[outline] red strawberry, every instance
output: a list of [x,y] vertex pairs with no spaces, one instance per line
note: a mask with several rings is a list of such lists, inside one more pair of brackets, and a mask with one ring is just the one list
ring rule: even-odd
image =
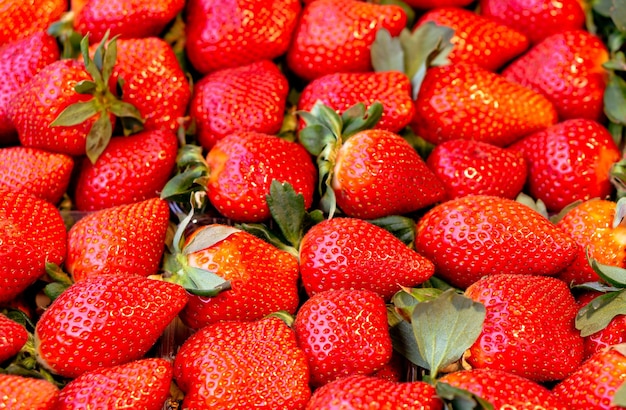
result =
[[529,41],[526,35],[503,24],[465,9],[454,7],[438,7],[422,15],[413,30],[429,21],[454,29],[455,34],[451,41],[455,46],[448,56],[451,63],[474,63],[490,71],[495,71],[511,60],[524,52],[529,47]]
[[273,180],[290,183],[295,191],[303,195],[306,209],[311,206],[316,185],[316,169],[311,158],[304,148],[296,143],[281,139],[275,136],[256,132],[240,132],[220,139],[209,152],[206,158],[210,173],[207,189],[209,198],[214,207],[224,216],[239,222],[258,222],[266,220],[271,216],[265,196],[270,193],[270,186]]
[[268,60],[262,60],[251,64],[234,68],[228,68],[213,72],[201,79],[194,86],[194,92],[190,106],[190,115],[196,124],[196,134],[199,144],[207,150],[211,149],[217,141],[232,133],[248,131],[270,134],[276,134],[281,128],[283,120],[289,87],[286,78],[274,63]]
[[475,368],[500,369],[539,382],[560,380],[576,369],[583,361],[583,339],[573,325],[578,309],[576,302],[567,285],[558,279],[544,276],[503,274],[491,275],[477,281],[467,288],[465,294],[474,300],[485,305],[487,313],[481,334],[469,350],[468,362]]
[[553,105],[547,98],[536,92],[512,82],[497,74],[471,64],[456,64],[430,68],[427,72],[416,99],[416,115],[412,126],[416,134],[435,145],[453,139],[472,139],[490,143],[497,146],[506,146],[533,132],[541,130],[557,122],[557,114]]
[[287,51],[301,8],[300,2],[296,0],[238,0],[225,3],[220,0],[188,0],[186,7],[186,49],[187,55],[193,66],[201,73],[206,73],[220,69],[241,66],[262,60],[272,60],[282,55]]
[[597,37],[584,30],[571,30],[552,35],[541,41],[507,67],[501,74],[506,78],[542,94],[553,103],[561,120],[576,118],[585,118],[600,122],[603,118],[603,97],[608,77],[603,65],[608,59],[608,51],[603,42]]
[[321,291],[305,301],[299,309],[295,318],[294,327],[298,344],[305,354],[308,362],[311,378],[310,383],[314,386],[321,386],[339,378],[355,374],[370,374],[381,368],[391,359],[392,345],[387,325],[387,313],[384,299],[374,292],[367,290],[345,290]]
[[158,198],[154,198],[132,204],[116,206],[91,213],[75,223],[68,233],[68,253],[65,266],[76,282],[90,276],[116,274],[136,274],[147,276],[156,274],[159,268],[164,249],[165,238],[169,220],[169,210],[167,202]]
[[23,325],[11,319],[4,315],[0,314],[0,340],[0,363],[1,363],[14,356],[19,352],[28,340],[28,333]]
[[433,9],[439,7],[464,7],[470,5],[474,0],[405,0],[404,2],[411,7],[424,10],[429,9]]
[[0,186],[0,264],[3,268],[0,272],[0,302],[9,301],[18,295],[45,273],[45,262],[60,264],[65,259],[67,235],[63,220],[58,210],[51,204],[24,192],[8,190]]
[[338,408],[344,408],[358,410],[364,410],[371,409],[374,404],[382,409],[398,409],[402,408],[428,410],[439,410],[444,407],[437,395],[433,386],[421,381],[402,383],[393,382],[371,376],[353,375],[328,383],[315,391],[306,407],[307,410],[334,410]]
[[432,171],[445,185],[447,196],[451,199],[469,195],[494,195],[513,199],[521,192],[525,184],[528,171],[526,161],[521,153],[489,144],[481,141],[457,139],[447,141],[435,147],[427,158],[427,164]]
[[75,203],[78,210],[85,211],[93,211],[121,205],[134,203],[159,196],[161,189],[165,186],[173,171],[175,166],[178,147],[178,139],[172,131],[164,130],[154,130],[141,132],[127,137],[119,136],[112,138],[109,144],[94,164],[88,161],[83,161],[80,169],[75,192]]
[[287,53],[287,62],[289,67],[297,76],[309,81],[327,74],[346,72],[357,72],[372,71],[370,56],[370,49],[379,29],[384,28],[396,37],[406,25],[407,17],[402,7],[391,5],[381,5],[353,0],[344,1],[326,0],[319,0],[306,5],[296,27],[292,42]]
[[465,288],[484,276],[499,275],[504,273],[522,275],[553,275],[562,270],[572,262],[578,249],[577,245],[570,236],[557,228],[547,219],[529,207],[513,200],[494,196],[480,195],[473,195],[444,202],[427,212],[418,222],[416,240],[416,250],[435,263],[435,273],[454,286]]
[[536,199],[541,199],[549,210],[558,211],[577,200],[586,200],[592,198],[607,198],[613,191],[609,173],[613,164],[620,160],[621,154],[611,135],[605,127],[591,120],[583,119],[572,119],[560,123],[526,137],[515,144],[510,148],[523,153],[529,165],[528,186],[530,195]]
[[164,359],[148,358],[111,367],[94,370],[83,374],[69,382],[60,392],[57,410],[76,410],[88,408],[128,408],[150,410],[158,410],[163,408],[164,404],[169,396],[170,386],[173,376],[173,369],[171,364]]
[[86,372],[106,367],[111,367],[141,358],[152,347],[168,325],[186,304],[188,298],[184,289],[177,285],[136,275],[104,275],[87,278],[72,285],[61,294],[40,317],[35,330],[35,345],[38,361],[47,369],[64,377],[75,378]]
[[434,271],[432,263],[410,248],[388,231],[367,221],[355,218],[333,218],[320,222],[309,229],[302,239],[300,246],[300,270],[304,287],[310,296],[326,290],[359,289],[374,291],[387,300],[403,286],[410,287],[424,282],[430,278]]
[[53,153],[38,149],[19,146],[0,148],[0,185],[15,191],[24,191],[53,204],[57,204],[65,193],[69,184],[72,171],[74,167],[74,160],[65,154]]
[[192,408],[265,409],[303,409],[310,397],[309,373],[304,352],[297,346],[294,333],[283,321],[275,317],[269,317],[255,322],[237,321],[229,321],[206,326],[187,339],[181,347],[176,357],[174,365],[174,376],[179,387],[186,393],[182,408]]
[[[584,357],[587,359],[597,352],[608,349],[611,346],[626,343],[626,313],[624,314],[619,314],[612,318],[606,327],[592,334],[584,336]],[[602,292],[588,290],[577,296],[577,302],[581,308],[586,306],[596,298],[602,295]]]
[[53,383],[47,380],[8,374],[4,374],[0,373],[0,408],[4,408],[14,410],[55,410],[58,402],[59,390]]
[[45,31],[53,22],[56,22],[67,9],[67,0],[35,0],[31,1],[13,0],[0,0],[0,20],[4,22],[0,28],[0,45],[19,40],[37,32]]

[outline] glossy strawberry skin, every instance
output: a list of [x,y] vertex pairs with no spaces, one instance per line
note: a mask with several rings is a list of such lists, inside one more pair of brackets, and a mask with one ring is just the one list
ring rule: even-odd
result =
[[416,250],[434,263],[436,274],[454,286],[465,288],[486,275],[498,275],[504,273],[523,275],[554,275],[569,265],[575,257],[578,247],[571,237],[555,227],[550,221],[529,207],[510,199],[485,195],[473,195],[444,202],[428,211],[418,222],[415,245]]
[[37,0],[31,1],[7,0],[2,0],[0,3],[0,18],[4,23],[0,29],[0,45],[2,45],[19,40],[37,32],[46,31],[50,24],[56,22],[67,9],[67,0]]
[[196,134],[199,144],[208,151],[221,139],[232,133],[251,131],[268,134],[277,134],[282,126],[289,86],[286,78],[274,63],[268,60],[263,60],[243,66],[218,70],[200,79],[194,86],[194,92],[190,106],[190,115],[196,124]]
[[369,72],[365,73],[341,73],[329,74],[314,80],[307,84],[301,93],[298,105],[299,110],[310,111],[319,99],[326,105],[340,114],[357,103],[364,103],[367,107],[377,101],[383,104],[383,113],[381,119],[375,124],[374,128],[387,130],[393,132],[400,132],[413,118],[415,110],[411,96],[411,82],[405,74],[398,72]]
[[539,382],[560,380],[576,369],[583,360],[583,339],[573,325],[578,309],[577,304],[567,285],[558,279],[544,276],[529,275],[499,274],[485,277],[470,285],[464,293],[469,297],[484,304],[487,313],[481,334],[469,350],[468,363],[475,368],[500,369]]
[[607,129],[597,122],[586,119],[573,119],[561,122],[542,131],[529,135],[513,145],[511,149],[522,152],[529,165],[528,188],[530,195],[537,199],[541,199],[549,210],[557,212],[577,200],[587,200],[593,198],[607,198],[613,191],[609,173],[612,165],[621,159],[621,154]]
[[298,0],[240,0],[225,2],[218,0],[188,0],[186,6],[186,49],[187,55],[192,64],[199,72],[204,74],[221,69],[242,66],[261,60],[272,60],[284,54],[287,50],[302,6]]
[[272,135],[254,132],[240,132],[221,139],[207,154],[206,160],[211,170],[207,190],[210,201],[220,214],[237,222],[258,222],[266,220],[271,217],[266,198],[270,191],[270,186],[273,180],[291,184],[295,191],[303,195],[305,208],[309,208],[312,204],[317,178],[317,170],[308,152],[300,145]]
[[357,289],[374,291],[387,300],[403,286],[412,287],[424,282],[432,276],[434,269],[432,262],[417,253],[387,231],[366,221],[355,218],[340,218],[336,217],[321,222],[312,227],[304,236],[300,245],[300,270],[303,284],[307,294],[312,295],[328,290]]
[[23,325],[12,320],[4,315],[0,314],[0,333],[3,337],[0,337],[0,364],[17,354],[27,341],[28,337],[28,333]]
[[528,52],[511,63],[501,74],[506,78],[542,94],[553,103],[561,120],[577,118],[585,118],[600,122],[603,120],[603,97],[608,75],[602,66],[608,59],[608,50],[599,38],[583,30],[572,30],[552,35],[534,46]]
[[526,135],[543,129],[557,122],[557,113],[552,103],[544,96],[510,81],[501,76],[471,64],[456,64],[430,68],[427,72],[416,100],[416,115],[411,126],[416,134],[436,145],[449,140],[458,138],[478,140],[502,147],[509,145]]
[[116,366],[96,370],[85,373],[69,382],[60,392],[57,410],[76,410],[88,408],[118,408],[122,407],[149,410],[158,410],[163,408],[165,402],[169,396],[170,385],[173,377],[173,369],[171,363],[161,358],[145,358]]
[[289,68],[302,79],[309,81],[327,74],[346,72],[361,72],[372,71],[370,56],[370,48],[379,29],[386,28],[392,36],[397,36],[406,25],[407,18],[403,9],[397,6],[371,4],[354,0],[343,1],[327,0],[319,0],[306,5],[302,12],[294,33],[292,42],[287,53],[287,63]]
[[136,274],[147,276],[156,274],[163,256],[166,233],[169,222],[169,210],[167,202],[158,198],[154,198],[131,204],[111,207],[88,214],[73,225],[68,233],[68,253],[65,267],[75,281],[96,275],[112,275]]
[[228,321],[207,326],[201,329],[186,340],[176,356],[174,364],[174,377],[179,387],[186,393],[182,408],[187,408],[272,409],[303,409],[310,396],[309,375],[305,354],[297,345],[294,333],[286,324],[276,317],[268,317],[255,322],[241,321]]
[[75,202],[77,210],[86,211],[93,211],[121,205],[134,203],[158,196],[170,177],[175,165],[178,146],[178,141],[176,136],[173,132],[164,130],[152,130],[125,137],[119,136],[113,137],[103,153],[94,164],[86,160],[82,162],[75,188]]
[[0,374],[0,407],[9,409],[20,410],[55,410],[58,402],[59,390],[53,383],[47,380],[8,374]]
[[[626,314],[619,314],[613,318],[605,328],[590,335],[584,337],[584,347],[585,351],[584,356],[585,360],[589,358],[596,353],[609,348],[614,345],[626,343]],[[594,299],[602,295],[602,292],[589,290],[575,296],[580,308],[584,307]]]
[[40,317],[35,330],[35,344],[37,359],[44,367],[55,373],[64,377],[75,378],[86,372],[129,362],[143,357],[161,335],[166,327],[185,305],[188,299],[187,293],[181,286],[158,280],[149,279],[139,275],[101,275],[87,278],[72,285],[61,294]]
[[489,144],[481,141],[457,139],[447,141],[438,145],[432,150],[427,159],[427,165],[443,184],[448,198],[452,199],[469,195],[493,195],[513,199],[521,192],[525,185],[528,172],[526,160],[521,153]]
[[489,71],[496,71],[508,62],[523,53],[528,48],[530,43],[526,35],[503,24],[465,9],[457,7],[437,7],[422,15],[413,30],[429,21],[452,28],[455,33],[450,42],[455,46],[448,56],[449,61],[454,64],[459,62],[474,63]]

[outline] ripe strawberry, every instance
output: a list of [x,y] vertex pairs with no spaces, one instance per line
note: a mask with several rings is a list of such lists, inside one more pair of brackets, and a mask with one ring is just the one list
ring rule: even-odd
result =
[[[611,346],[626,343],[626,314],[618,314],[610,320],[607,326],[600,330],[584,337],[584,358],[587,359],[597,352],[608,349]],[[575,298],[581,308],[588,305],[595,298],[602,295],[602,292],[587,290]]]
[[186,340],[176,356],[174,364],[174,377],[179,387],[186,393],[182,408],[268,409],[303,409],[310,397],[309,373],[304,353],[297,345],[294,333],[283,321],[275,317],[268,317],[255,322],[239,321],[229,321],[209,325],[201,329]]
[[67,0],[35,0],[31,1],[13,0],[0,0],[0,20],[4,22],[0,28],[0,45],[2,45],[19,40],[37,32],[45,31],[52,23],[58,20],[67,8]]
[[68,251],[65,266],[75,282],[90,276],[118,274],[136,274],[147,276],[156,274],[159,268],[164,249],[165,238],[169,220],[169,210],[167,202],[158,198],[154,198],[126,205],[115,206],[91,213],[76,222],[71,228],[68,234]]
[[302,6],[298,0],[237,0],[226,3],[220,0],[188,0],[186,6],[186,53],[195,69],[204,74],[221,69],[246,65],[261,60],[272,60],[284,54],[287,50]]
[[19,146],[0,148],[0,185],[15,191],[23,191],[53,204],[57,204],[67,190],[74,165],[72,157],[58,153],[53,153],[38,149]]
[[173,377],[173,367],[167,360],[156,358],[147,358],[111,367],[94,370],[83,374],[69,382],[60,392],[57,410],[76,410],[88,408],[128,408],[150,410],[158,410],[163,408],[165,402],[169,396],[170,385]]
[[22,348],[28,340],[28,333],[23,325],[11,319],[4,315],[0,314],[0,340],[0,364],[17,354]]
[[608,76],[602,65],[608,60],[608,50],[599,38],[584,30],[570,30],[547,37],[509,65],[501,74],[506,78],[542,94],[553,103],[561,120],[577,118],[585,118],[601,122],[603,118],[603,98]]
[[509,61],[526,51],[529,45],[529,41],[526,35],[503,24],[465,9],[456,7],[437,7],[422,15],[413,29],[414,30],[429,21],[454,29],[455,33],[451,41],[455,46],[448,56],[451,63],[474,63],[489,71],[496,71]]
[[64,377],[75,378],[86,372],[106,367],[111,367],[141,358],[152,347],[168,325],[186,304],[188,298],[184,289],[177,285],[136,275],[105,275],[86,278],[74,284],[60,294],[41,316],[36,325],[35,334],[35,344],[37,359],[45,368]]
[[196,136],[200,145],[207,150],[211,150],[217,141],[232,133],[251,131],[268,134],[276,134],[281,128],[283,120],[289,88],[286,78],[274,63],[268,60],[262,60],[248,65],[218,70],[204,77],[194,85],[194,92],[190,106],[190,115],[196,124]]
[[583,361],[583,339],[574,325],[574,319],[579,308],[567,285],[558,279],[544,276],[507,274],[503,273],[480,279],[468,287],[465,294],[474,300],[485,305],[487,314],[481,334],[469,350],[468,363],[475,368],[500,369],[539,382],[560,380],[576,369]]
[[55,409],[58,402],[59,390],[53,383],[47,380],[9,374],[0,373],[0,408],[4,408],[14,410],[51,410]]
[[528,171],[526,161],[521,153],[489,144],[481,141],[457,139],[444,142],[433,149],[427,159],[427,165],[431,170],[445,186],[447,197],[451,199],[469,195],[494,195],[513,199],[521,192],[525,185]]
[[333,410],[339,408],[347,408],[357,410],[371,409],[374,404],[382,409],[398,409],[402,408],[428,410],[439,410],[444,407],[437,395],[433,386],[427,383],[420,381],[401,383],[393,382],[372,376],[354,375],[336,380],[321,387],[315,391],[306,407],[307,410]]
[[109,144],[94,164],[88,161],[83,161],[80,168],[75,191],[75,204],[77,209],[83,211],[94,211],[116,206],[138,202],[151,198],[158,197],[161,190],[170,178],[175,166],[178,147],[178,141],[176,136],[173,132],[166,130],[154,130],[141,132],[127,137],[119,136],[113,137]]
[[378,30],[385,27],[394,37],[406,26],[407,16],[401,7],[393,5],[382,5],[352,0],[345,1],[319,0],[306,5],[298,21],[287,55],[287,66],[298,76],[305,80],[309,81],[327,74],[346,72],[359,72],[372,71],[370,56],[370,49]]
[[585,23],[585,14],[580,0],[564,0],[556,3],[549,0],[480,0],[480,6],[481,14],[500,22],[524,33],[530,38],[531,42],[536,43],[553,34],[572,29],[582,29]]
[[63,220],[58,210],[50,203],[20,191],[12,191],[0,186],[0,266],[4,267],[0,271],[0,302],[9,301],[18,295],[45,273],[45,262],[50,262],[58,264],[62,263],[66,255],[66,248],[67,234]]
[[435,145],[453,139],[471,139],[486,142],[498,146],[506,146],[533,132],[541,130],[557,122],[557,114],[553,105],[548,99],[537,92],[530,90],[476,65],[464,64],[450,65],[430,68],[427,72],[416,99],[416,114],[412,127],[416,134]]
[[273,180],[290,183],[295,191],[303,195],[306,209],[311,206],[316,185],[316,169],[311,158],[304,148],[296,143],[281,139],[275,136],[256,132],[240,132],[220,139],[209,152],[206,159],[210,172],[207,190],[211,203],[223,216],[239,222],[258,222],[266,220],[271,216],[265,196],[270,193],[270,186]]
[[575,257],[578,247],[571,237],[557,228],[547,219],[529,207],[513,200],[494,196],[474,195],[447,201],[428,211],[418,222],[416,238],[416,250],[435,263],[435,273],[453,286],[465,288],[484,276],[499,275],[504,273],[522,275],[554,275],[569,265]]
[[620,160],[621,154],[609,131],[600,124],[588,119],[572,119],[557,124],[528,136],[511,146],[511,149],[522,152],[529,165],[528,182],[529,194],[536,199],[541,199],[549,210],[558,212],[566,206],[577,200],[586,200],[592,198],[607,198],[613,191],[609,173],[613,164]]
[[553,388],[553,392],[564,401],[570,410],[605,409],[618,410],[624,407],[611,404],[618,388],[623,385],[626,380],[626,344],[620,344],[598,352],[586,361],[582,365]]

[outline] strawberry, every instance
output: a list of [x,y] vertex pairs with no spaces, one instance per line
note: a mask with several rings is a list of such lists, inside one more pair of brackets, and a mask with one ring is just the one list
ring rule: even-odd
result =
[[111,367],[94,370],[83,374],[72,380],[60,391],[58,404],[56,409],[63,410],[93,408],[127,408],[151,410],[157,410],[162,409],[169,395],[170,386],[173,376],[173,369],[171,364],[164,359],[152,358],[147,358]]
[[513,145],[511,149],[522,152],[529,165],[528,182],[529,194],[536,199],[541,199],[549,210],[557,212],[576,200],[585,200],[596,197],[606,198],[614,191],[609,174],[612,165],[620,160],[621,154],[609,131],[600,124],[588,119],[573,119],[564,121],[528,136]]
[[129,362],[143,357],[161,335],[166,327],[186,304],[188,298],[184,289],[177,285],[136,275],[103,275],[86,278],[72,285],[59,295],[41,316],[35,327],[35,347],[38,362],[50,371],[64,377],[75,378],[86,372]]
[[195,69],[204,74],[221,69],[247,65],[260,60],[272,60],[284,54],[287,50],[302,6],[298,0],[238,0],[225,3],[220,0],[188,0],[186,6],[186,54]]
[[524,188],[528,171],[526,161],[523,155],[519,152],[495,146],[488,143],[474,140],[455,139],[444,142],[434,148],[427,158],[427,165],[431,170],[445,186],[447,197],[451,199],[469,195],[494,195],[514,199]]
[[167,202],[158,198],[154,198],[126,205],[120,205],[93,212],[76,222],[68,233],[68,251],[65,266],[76,282],[87,277],[97,275],[122,274],[136,274],[147,276],[156,274],[160,266],[169,219],[169,210]]
[[51,410],[55,409],[58,402],[59,388],[51,382],[47,380],[9,374],[0,373],[0,408],[16,410]]
[[352,0],[345,1],[319,0],[305,5],[294,32],[292,42],[287,52],[287,63],[289,68],[302,79],[309,81],[327,74],[346,72],[360,72],[371,71],[370,49],[378,30],[385,27],[393,36],[397,36],[407,23],[406,13],[401,7],[394,5],[382,5]]
[[208,325],[195,333],[184,342],[175,358],[174,367],[174,377],[179,387],[186,393],[182,408],[275,409],[303,409],[311,394],[309,384],[309,373],[305,356],[302,350],[298,347],[294,333],[282,320],[275,317],[269,317],[256,321],[230,321]]
[[520,275],[554,275],[569,265],[575,257],[578,247],[572,238],[557,228],[547,219],[529,207],[511,199],[485,195],[473,195],[447,201],[429,210],[418,222],[415,245],[416,250],[434,263],[436,274],[454,286],[465,288],[485,276],[499,275],[504,273]]
[[362,410],[371,409],[373,404],[382,409],[398,409],[402,408],[428,410],[439,410],[443,408],[442,401],[437,397],[434,387],[427,383],[420,381],[401,383],[393,382],[372,376],[358,375],[352,375],[324,385],[315,391],[306,407],[307,410],[333,410],[339,408]]
[[77,209],[83,211],[91,211],[143,201],[150,198],[158,197],[161,190],[167,182],[175,167],[178,144],[176,134],[168,130],[154,130],[141,132],[127,137],[115,136],[94,164],[89,161],[83,161],[80,167],[75,190],[75,204]]
[[533,132],[541,130],[557,122],[557,113],[552,103],[543,95],[508,80],[500,75],[471,64],[455,64],[430,68],[426,74],[416,99],[416,114],[412,126],[415,133],[431,143],[436,144],[457,138],[478,140],[498,146],[506,146]]
[[481,14],[509,26],[526,34],[532,42],[536,43],[553,34],[572,29],[582,29],[585,23],[585,16],[581,1],[577,0],[564,0],[556,3],[550,0],[480,0],[480,6]]
[[0,0],[0,20],[4,22],[0,28],[0,45],[2,45],[19,40],[37,32],[45,31],[52,23],[58,20],[67,8],[67,0],[35,0],[31,1],[13,0]]
[[526,51],[529,45],[529,41],[526,35],[503,24],[465,9],[456,7],[437,7],[422,15],[413,29],[414,30],[429,21],[454,29],[455,33],[451,41],[455,46],[448,56],[451,63],[474,63],[489,71],[496,71],[509,61]]
[[0,314],[0,340],[0,363],[1,363],[14,356],[19,352],[26,343],[28,339],[28,333],[23,325],[11,319],[4,315]]
[[205,150],[211,150],[217,141],[232,133],[251,131],[268,134],[276,134],[282,126],[289,86],[286,78],[274,63],[268,60],[262,60],[250,64],[233,68],[227,68],[216,71],[200,79],[194,86],[194,92],[190,105],[190,117],[195,120],[197,141]]
[[59,264],[65,259],[67,235],[63,220],[58,210],[50,203],[20,191],[12,191],[0,186],[0,266],[4,266],[0,273],[0,302],[9,301],[18,295],[45,273],[45,264],[49,262]]
[[424,10],[437,8],[440,7],[464,7],[470,5],[474,0],[404,0],[405,3],[413,8]]
[[572,373],[562,380],[553,388],[553,392],[567,404],[568,408],[573,410],[602,409],[618,410],[624,408],[622,397],[622,405],[612,404],[618,388],[622,390],[626,379],[626,344],[620,344],[600,351],[595,354]]
[[56,205],[60,201],[69,184],[72,171],[74,167],[74,159],[66,154],[48,152],[40,149],[16,146],[12,147],[0,148],[0,185],[15,191],[25,191],[36,197]]
[[428,280],[435,271],[431,261],[423,257],[386,230],[369,222],[355,218],[333,218],[322,221],[308,230],[302,239],[300,246],[300,269],[303,286],[310,296],[327,290],[358,289],[374,291],[387,300],[403,286],[415,286]]
[[387,327],[387,313],[384,299],[374,292],[367,290],[353,290],[343,289],[319,292],[304,302],[297,312],[294,323],[294,329],[298,345],[305,353],[309,366],[311,379],[310,383],[314,386],[321,386],[339,378],[355,374],[370,374],[381,368],[391,359],[392,351],[391,339]]
[[509,65],[501,74],[506,78],[542,94],[553,103],[561,120],[577,118],[585,118],[601,122],[604,118],[603,107],[603,97],[608,77],[603,65],[608,59],[608,49],[599,38],[584,30],[569,30],[547,37]]
[[[611,346],[623,343],[626,343],[626,314],[618,314],[610,320],[606,327],[594,333],[584,336],[584,357],[587,359],[597,352],[605,350]],[[576,297],[578,304],[582,308],[590,304],[595,299],[604,293],[591,290],[587,290]]]
[[205,158],[210,170],[207,191],[211,202],[221,215],[239,222],[258,222],[269,219],[270,213],[266,199],[272,181],[287,182],[292,185],[296,192],[303,195],[306,209],[311,206],[316,185],[316,169],[309,155],[303,147],[296,143],[271,135],[251,131],[232,134],[218,141]]
[[544,276],[507,274],[503,273],[480,279],[468,287],[465,294],[474,300],[485,304],[487,313],[481,334],[470,348],[466,359],[472,367],[503,370],[539,382],[560,380],[576,369],[583,360],[583,339],[574,325],[574,319],[578,310],[576,302],[567,285],[558,279]]

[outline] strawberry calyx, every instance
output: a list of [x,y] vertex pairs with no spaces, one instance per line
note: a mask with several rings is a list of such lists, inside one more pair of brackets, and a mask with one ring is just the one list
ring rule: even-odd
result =
[[189,203],[193,195],[197,192],[206,192],[209,178],[209,167],[202,152],[202,147],[192,144],[183,144],[178,150],[176,162],[177,166],[176,174],[166,183],[161,192],[160,198],[171,201],[185,203]]

